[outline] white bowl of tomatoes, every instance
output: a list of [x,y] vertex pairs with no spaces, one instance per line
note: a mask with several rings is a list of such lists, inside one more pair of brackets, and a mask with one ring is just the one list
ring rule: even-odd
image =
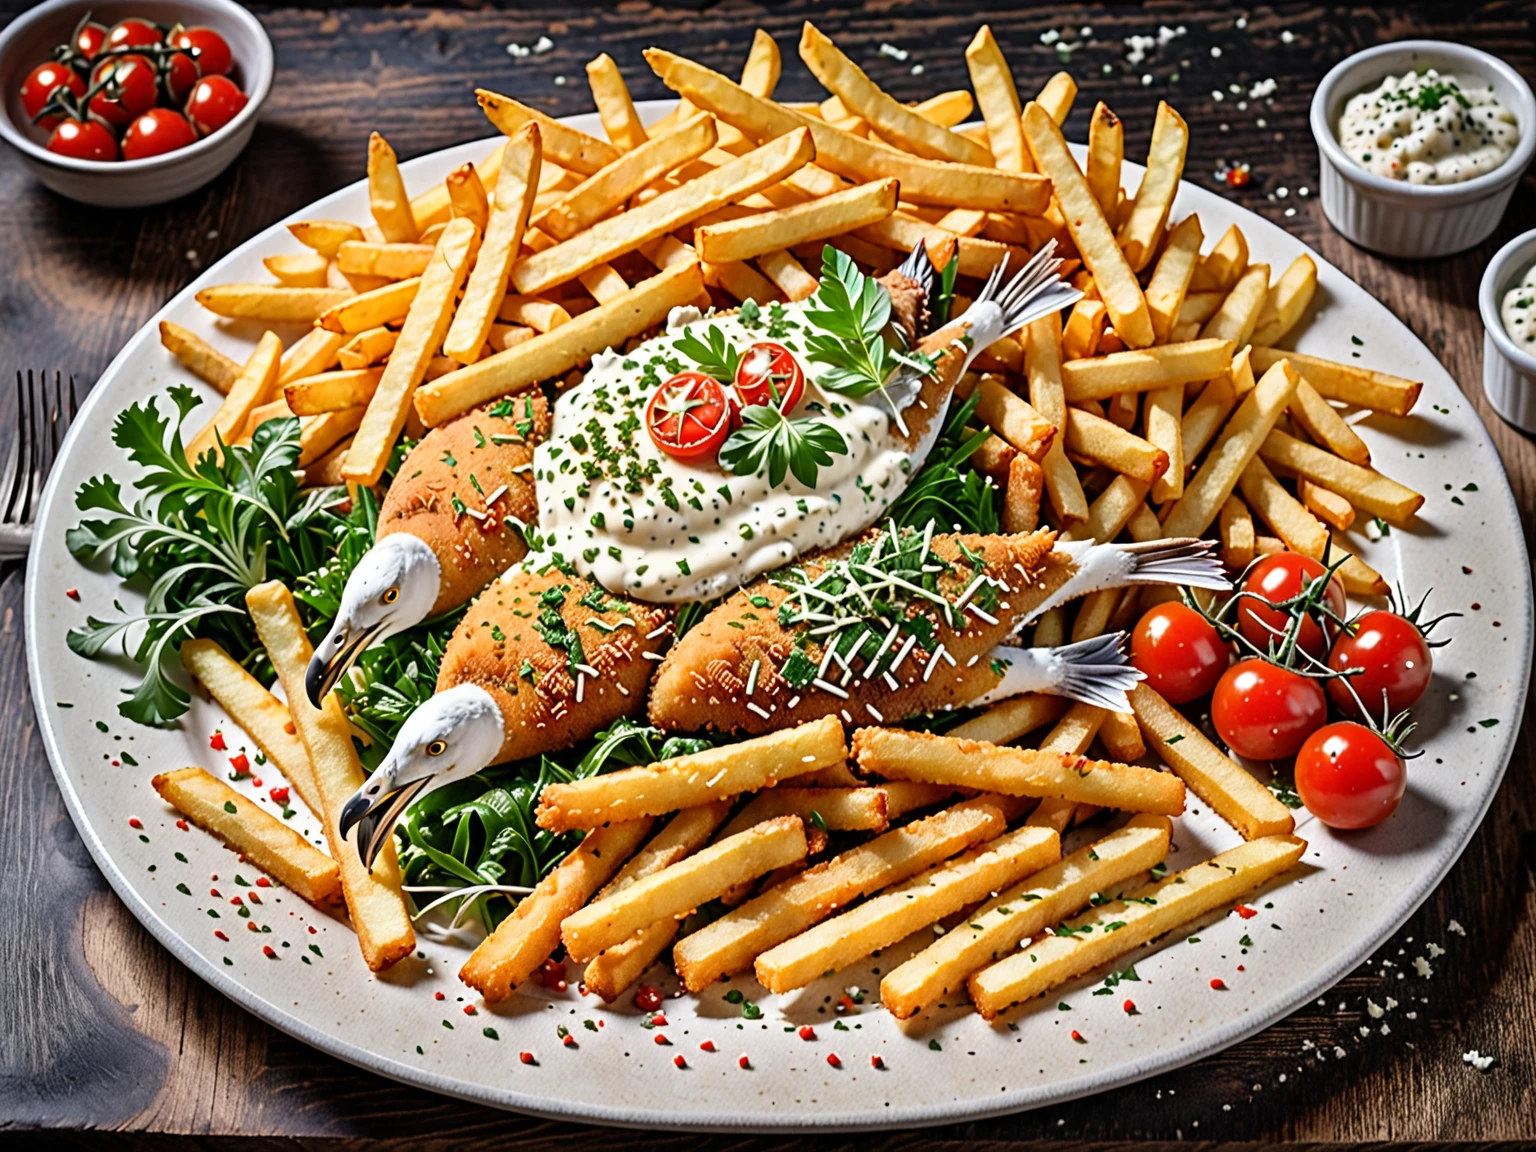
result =
[[271,43],[258,20],[232,0],[136,0],[124,3],[91,4],[73,0],[49,0],[18,17],[0,33],[0,134],[48,188],[71,199],[101,207],[138,207],[166,202],[194,191],[221,173],[247,145],[271,85],[275,64]]

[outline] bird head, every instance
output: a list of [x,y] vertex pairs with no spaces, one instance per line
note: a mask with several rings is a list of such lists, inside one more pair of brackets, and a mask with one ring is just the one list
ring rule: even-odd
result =
[[503,713],[490,694],[475,684],[460,684],[433,696],[408,717],[382,763],[343,807],[339,820],[340,834],[345,840],[354,827],[357,831],[356,847],[365,866],[370,867],[390,837],[393,827],[410,803],[425,791],[472,775],[493,763],[504,741]]
[[427,618],[441,588],[441,565],[432,549],[422,540],[404,531],[381,537],[361,559],[348,578],[341,599],[340,608],[329,632],[316,648],[306,673],[306,690],[312,704],[317,708],[342,675],[349,669],[364,648]]

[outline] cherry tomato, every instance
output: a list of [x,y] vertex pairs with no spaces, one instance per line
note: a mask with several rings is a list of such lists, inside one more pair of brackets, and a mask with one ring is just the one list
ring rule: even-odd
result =
[[200,135],[206,136],[226,125],[237,116],[247,103],[247,97],[231,80],[223,76],[205,76],[194,85],[186,104],[186,113]]
[[[1326,570],[1320,563],[1302,554],[1286,551],[1266,556],[1251,568],[1242,584],[1242,591],[1255,595],[1272,604],[1283,603],[1302,593],[1312,581],[1324,575]],[[1238,624],[1243,636],[1261,649],[1267,649],[1272,641],[1277,641],[1290,622],[1287,612],[1266,607],[1251,599],[1244,599],[1238,608]],[[1305,651],[1320,659],[1326,651],[1332,627],[1326,632],[1316,619],[1307,618],[1299,629],[1298,642]],[[1329,583],[1322,603],[1341,617],[1345,609],[1345,593],[1335,576]]]
[[92,87],[101,86],[88,103],[90,113],[114,128],[123,129],[137,117],[155,106],[158,95],[156,70],[146,57],[134,53],[105,59],[98,63],[92,73]]
[[20,89],[20,97],[25,114],[42,128],[51,129],[64,118],[63,113],[52,113],[38,120],[39,114],[53,96],[62,88],[77,96],[83,95],[86,89],[83,79],[67,65],[50,61],[39,65],[28,74]]
[[107,50],[156,46],[162,43],[162,32],[156,25],[144,19],[132,18],[121,21],[108,30],[105,37],[104,46]]
[[71,118],[62,121],[56,126],[46,145],[47,150],[70,158],[98,161],[115,161],[119,159],[119,150],[117,141],[109,129],[94,120],[82,121]]
[[1182,603],[1171,602],[1155,606],[1143,615],[1133,631],[1130,646],[1130,662],[1146,676],[1147,684],[1172,704],[1184,704],[1210,693],[1230,663],[1230,653],[1215,627],[1197,612]]
[[163,59],[161,76],[169,101],[177,106],[183,104],[200,77],[200,72],[190,53],[176,52]]
[[760,342],[752,345],[741,359],[735,377],[735,385],[743,407],[758,405],[774,405],[784,416],[790,413],[803,395],[805,382],[804,371],[789,350],[779,343]]
[[86,20],[80,24],[74,35],[72,48],[88,61],[94,59],[104,46],[109,31],[104,25]]
[[172,152],[196,142],[198,136],[186,117],[172,109],[152,108],[134,120],[123,136],[122,151],[124,160],[137,160]]
[[1397,808],[1406,788],[1406,770],[1402,760],[1380,735],[1364,725],[1351,722],[1335,722],[1315,731],[1304,743],[1295,762],[1295,787],[1305,806],[1325,824],[1338,829],[1357,829],[1373,826],[1390,816]]
[[1250,759],[1269,760],[1293,757],[1307,738],[1325,723],[1327,710],[1324,692],[1315,680],[1255,657],[1236,663],[1221,676],[1213,693],[1211,717],[1218,733],[1232,750]]
[[727,436],[730,424],[730,411],[721,383],[701,372],[683,372],[672,377],[660,386],[647,405],[646,426],[658,448],[679,459],[694,459],[714,453]]
[[1329,667],[1339,672],[1354,667],[1365,670],[1353,676],[1328,681],[1328,694],[1337,708],[1347,715],[1358,717],[1360,710],[1355,694],[1371,716],[1394,715],[1412,706],[1423,696],[1431,679],[1433,663],[1431,650],[1418,626],[1397,613],[1375,609],[1361,616],[1350,630],[1340,634],[1329,655]]
[[170,35],[169,42],[174,47],[194,50],[195,59],[203,76],[227,75],[232,68],[232,56],[229,46],[222,36],[211,28],[200,26],[196,27],[175,29]]

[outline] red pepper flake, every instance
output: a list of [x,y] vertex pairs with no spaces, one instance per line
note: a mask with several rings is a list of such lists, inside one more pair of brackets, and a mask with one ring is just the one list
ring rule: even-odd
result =
[[189,831],[189,825],[185,819],[177,819],[175,822],[177,828],[183,831]]
[[113,759],[110,764],[114,767],[121,767],[121,760]]
[[1472,610],[1477,611],[1481,611],[1482,605],[1478,602],[1473,602],[1470,606]]
[[1232,188],[1240,188],[1249,184],[1252,178],[1250,170],[1245,166],[1239,166],[1228,171],[1225,182]]
[[579,981],[577,986],[578,994],[583,997],[589,995],[589,990],[583,981]]
[[1212,978],[1209,982],[1210,989],[1217,991],[1224,991],[1227,987],[1222,979],[1218,978]]
[[210,888],[210,897],[217,899],[222,898],[220,892],[215,888]]
[[274,786],[269,793],[270,798],[274,803],[281,804],[287,804],[290,798],[290,790],[288,786]]
[[210,739],[209,743],[212,750],[219,751],[226,751],[227,745],[221,732],[216,731]]
[[668,1020],[664,1014],[657,1012],[649,1021],[650,1025],[654,1027],[664,1027],[668,1025]]
[[1239,904],[1235,906],[1234,910],[1242,919],[1251,919],[1257,915],[1257,910],[1245,904]]
[[251,932],[256,933],[260,932],[260,928],[254,920],[247,920],[247,929]]
[[751,1070],[752,1065],[751,1064],[749,1058],[745,1053],[739,1057],[737,1062],[739,1067],[744,1070]]
[[221,929],[214,929],[214,936],[224,942],[228,942],[228,937]]
[[81,598],[79,591],[75,588],[66,589],[66,595],[71,599],[79,602]]
[[826,1061],[832,1068],[841,1068],[842,1062],[839,1056],[834,1052],[829,1052],[826,1057]]
[[266,888],[270,887],[270,882],[268,878],[264,876],[260,876],[255,882],[257,887]]
[[242,898],[238,894],[230,898],[230,904],[234,906],[241,906],[243,902]]
[[1074,1029],[1071,1033],[1071,1038],[1074,1042],[1081,1043],[1087,1043],[1086,1039],[1081,1034],[1079,1031]]
[[799,1028],[798,1033],[799,1038],[805,1041],[813,1041],[817,1039],[817,1035],[813,1027],[809,1025],[804,1025]]
[[1134,1015],[1138,1013],[1135,1002],[1127,998],[1122,1005],[1124,1012],[1128,1015]]
[[250,903],[260,905],[262,902],[259,896],[255,891],[252,891],[247,894],[247,898]]
[[700,1050],[708,1053],[712,1053],[716,1051],[716,1047],[713,1041],[706,1039],[699,1044]]
[[851,997],[846,993],[839,997],[837,1005],[839,1011],[848,1012],[854,1011],[855,1003]]
[[232,768],[236,773],[241,775],[248,774],[250,766],[249,758],[242,752],[230,758],[229,762]]
[[263,945],[263,954],[270,959],[277,959],[277,954],[271,945]]
[[1239,964],[1237,967],[1237,971],[1242,972],[1246,970],[1244,965]]
[[657,1033],[654,1037],[654,1043],[659,1046],[670,1046],[671,1043],[664,1033]]
[[296,728],[294,721],[290,720],[283,725],[285,733],[289,735],[297,735]]
[[519,1056],[521,1063],[528,1065],[536,1065],[537,1063],[533,1053],[529,1051],[522,1051]]
[[568,1033],[562,1038],[563,1045],[568,1048],[577,1048],[578,1044],[574,1036]]
[[476,1007],[472,1004],[465,1004],[463,1010],[464,1014],[468,1016],[474,1016],[478,1014]]
[[882,1057],[877,1054],[870,1056],[870,1063],[872,1068],[876,1070],[884,1070],[885,1065]]
[[664,999],[661,991],[653,986],[642,983],[637,990],[633,999],[634,1005],[643,1011],[654,1011],[660,1007]]
[[128,822],[129,826],[135,830],[142,829],[142,821],[137,817],[129,817]]
[[317,934],[317,930],[312,924],[308,928],[308,932],[313,935]]
[[264,786],[261,778],[252,776],[252,783],[255,788],[259,789]]
[[686,1069],[688,1066],[686,1061],[683,1055],[680,1053],[674,1056],[673,1061],[674,1066],[680,1069]]
[[438,1001],[442,1001],[445,999],[445,995],[442,991],[438,991],[434,993],[434,999]]

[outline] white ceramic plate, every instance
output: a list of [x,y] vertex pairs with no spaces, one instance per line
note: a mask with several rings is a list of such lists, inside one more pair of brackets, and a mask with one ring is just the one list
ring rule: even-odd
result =
[[[468,944],[423,938],[418,955],[379,979],[367,973],[348,928],[275,888],[244,922],[229,902],[257,873],[200,831],[183,832],[148,784],[152,773],[193,764],[226,770],[207,738],[227,717],[201,700],[173,731],[138,728],[115,713],[127,671],[70,654],[63,633],[124,594],[112,575],[85,570],[64,548],[78,484],[104,468],[127,475],[108,434],[116,412],[191,377],[162,349],[151,321],[109,366],[73,428],[45,497],[27,584],[26,622],[32,687],[49,755],[76,826],[117,893],[160,941],[204,979],[265,1020],[329,1053],[404,1082],[497,1106],[608,1123],[716,1129],[785,1129],[926,1124],[982,1117],[1099,1092],[1206,1056],[1270,1025],[1345,976],[1396,929],[1450,869],[1485,813],[1510,755],[1527,687],[1532,628],[1530,573],[1515,505],[1498,457],[1475,412],[1428,350],[1380,304],[1315,254],[1321,275],[1317,300],[1298,338],[1299,350],[1369,364],[1426,382],[1415,419],[1368,418],[1358,425],[1383,470],[1428,494],[1420,523],[1374,543],[1351,537],[1365,557],[1416,596],[1433,587],[1433,608],[1467,613],[1445,629],[1456,641],[1438,652],[1435,683],[1418,713],[1425,756],[1412,764],[1408,795],[1392,820],[1364,834],[1336,835],[1302,812],[1299,832],[1310,841],[1303,876],[1254,899],[1257,918],[1215,917],[1170,945],[1137,954],[1140,982],[1094,997],[1100,979],[1082,979],[993,1029],[961,1007],[937,1010],[903,1027],[877,1006],[878,976],[916,948],[918,940],[788,997],[768,997],[748,978],[666,1003],[667,1027],[647,1031],[628,1001],[609,1009],[575,992],[529,991],[490,1011],[455,978]],[[205,284],[266,279],[260,258],[297,248],[280,224],[265,231],[213,266],[159,313],[243,357],[254,333],[221,326],[193,302]],[[1208,238],[1239,222],[1257,259],[1279,270],[1305,247],[1275,226],[1211,193],[1185,184],[1174,216],[1198,210]],[[1236,835],[1196,800],[1177,828],[1169,867],[1185,867],[1235,843]],[[417,190],[488,150],[476,141],[407,163],[407,182]],[[298,216],[366,220],[366,193],[361,182],[309,206]],[[832,1004],[853,984],[872,993],[837,1029]],[[762,1005],[762,1019],[748,1022],[724,997],[734,987]],[[807,1043],[793,1029],[809,1022],[819,1037]],[[650,977],[672,992],[677,981],[659,971]],[[564,1024],[579,1046],[563,1047],[558,1027]],[[595,115],[572,122],[598,132]]]

